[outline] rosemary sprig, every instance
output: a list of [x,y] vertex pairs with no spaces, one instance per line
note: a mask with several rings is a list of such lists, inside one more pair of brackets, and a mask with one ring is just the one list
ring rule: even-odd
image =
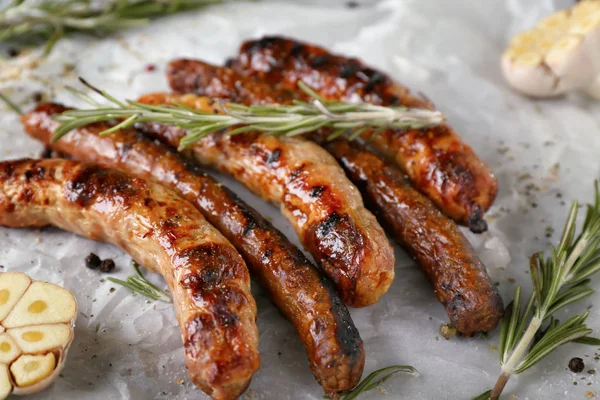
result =
[[533,285],[533,291],[523,304],[520,287],[516,288],[513,301],[507,308],[501,325],[500,352],[501,373],[493,389],[478,396],[473,400],[481,400],[485,399],[498,400],[506,384],[512,375],[521,373],[534,366],[559,346],[571,342],[600,346],[600,340],[589,336],[593,332],[585,323],[588,312],[571,317],[562,323],[552,315],[560,309],[590,296],[595,291],[588,285],[590,281],[589,277],[600,270],[600,193],[598,189],[598,182],[595,182],[595,203],[588,206],[580,233],[576,235],[576,222],[579,207],[577,201],[573,202],[558,246],[552,248],[548,257],[541,252],[534,254],[530,260],[530,269]]
[[396,365],[387,367],[374,371],[365,378],[355,387],[351,390],[338,393],[340,400],[352,400],[357,399],[360,395],[377,387],[399,373],[409,374],[415,376],[419,376],[419,372],[414,367],[405,365]]
[[70,131],[92,123],[117,119],[123,121],[112,128],[101,133],[106,134],[143,122],[156,122],[185,129],[188,134],[181,140],[180,148],[184,148],[210,134],[229,128],[235,128],[227,132],[232,135],[250,131],[259,131],[275,135],[295,136],[311,132],[323,127],[333,128],[332,138],[345,134],[352,140],[367,127],[375,128],[379,131],[390,128],[418,128],[443,123],[444,117],[440,112],[423,109],[411,109],[404,107],[386,107],[363,103],[348,103],[336,101],[327,101],[317,95],[301,81],[298,86],[313,98],[311,102],[297,101],[292,105],[267,105],[247,106],[239,104],[216,101],[218,107],[222,113],[216,115],[211,109],[206,111],[193,109],[179,104],[160,106],[152,106],[130,100],[122,101],[118,100],[104,91],[97,89],[81,78],[81,82],[115,105],[111,107],[104,106],[74,88],[69,89],[95,108],[87,110],[69,110],[53,118],[61,122],[55,133],[53,141],[58,140]]
[[131,265],[136,275],[127,277],[125,281],[111,277],[106,278],[110,281],[128,288],[135,292],[152,299],[168,303],[171,303],[171,298],[162,290],[153,284],[144,277],[139,270],[139,266],[136,262],[132,260]]
[[66,34],[73,31],[85,32],[100,35],[147,23],[150,19],[177,12],[193,9],[204,5],[222,2],[222,0],[106,0],[102,1],[80,0],[14,0],[0,11],[0,42],[14,40],[42,39],[46,41],[46,54]]

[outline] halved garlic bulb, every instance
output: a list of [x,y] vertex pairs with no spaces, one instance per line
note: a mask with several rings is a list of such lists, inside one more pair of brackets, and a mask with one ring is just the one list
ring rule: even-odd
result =
[[52,383],[64,366],[68,350],[73,338],[73,330],[77,309],[76,300],[70,292],[61,287],[47,282],[33,281],[26,275],[18,272],[0,273],[0,400],[11,394],[24,395],[41,391]]
[[502,56],[502,70],[509,84],[516,90],[533,97],[555,97],[574,90],[583,91],[600,99],[600,0],[587,0],[579,3],[570,9],[557,12],[538,23],[535,28],[515,36]]

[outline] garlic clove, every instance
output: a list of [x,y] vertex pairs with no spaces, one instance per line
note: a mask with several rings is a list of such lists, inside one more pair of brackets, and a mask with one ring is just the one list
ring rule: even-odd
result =
[[10,380],[8,366],[4,364],[0,364],[0,400],[3,400],[11,394],[13,390],[12,384]]
[[29,355],[25,354],[19,357],[16,361],[11,364],[10,369],[11,373],[14,378],[17,387],[28,387],[43,381],[52,374],[56,366],[56,357],[52,352],[45,355]]
[[17,344],[11,336],[7,333],[2,333],[4,334],[0,334],[0,363],[5,364],[9,364],[15,360],[21,354],[21,350]]
[[[57,349],[61,349],[67,347],[72,338],[72,331],[71,327],[65,324],[54,324],[50,325],[43,325],[29,326],[9,329],[7,333],[16,343],[24,353],[33,354],[46,352]],[[1,350],[1,341],[0,348]]]
[[75,317],[76,309],[76,301],[69,291],[59,286],[47,282],[35,281],[29,287],[25,293],[9,314],[1,323],[6,328],[11,328],[31,325],[57,323],[68,323]]
[[26,275],[22,273],[9,271],[0,274],[0,321],[4,319],[9,313],[30,285],[32,280]]

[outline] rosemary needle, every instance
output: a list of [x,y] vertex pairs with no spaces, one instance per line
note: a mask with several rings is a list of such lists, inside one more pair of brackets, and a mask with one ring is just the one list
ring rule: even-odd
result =
[[120,101],[106,92],[96,88],[80,78],[81,82],[112,103],[112,107],[101,105],[76,89],[69,89],[94,108],[83,110],[69,110],[53,117],[60,123],[54,134],[53,141],[57,140],[72,130],[97,122],[117,120],[122,120],[119,124],[100,134],[105,134],[144,122],[154,122],[185,129],[188,134],[181,141],[180,147],[184,148],[210,134],[230,128],[228,134],[232,135],[250,131],[258,131],[274,135],[294,136],[312,132],[324,127],[332,128],[338,135],[346,134],[349,139],[354,139],[367,128],[375,128],[374,136],[384,129],[396,129],[419,128],[441,124],[445,118],[440,112],[424,109],[414,109],[403,107],[386,107],[363,103],[348,103],[336,101],[326,101],[310,90],[303,82],[299,82],[298,86],[313,98],[310,102],[297,101],[292,105],[269,105],[249,106],[233,103],[216,102],[221,113],[197,110],[178,104],[155,106],[140,103],[132,100]]
[[600,346],[600,340],[589,336],[593,332],[585,323],[588,312],[573,316],[562,322],[554,318],[554,313],[564,307],[579,301],[593,294],[594,290],[588,286],[590,277],[600,270],[600,194],[596,180],[594,204],[588,206],[580,233],[575,232],[579,208],[577,201],[573,202],[558,246],[553,247],[546,258],[542,252],[534,254],[530,260],[530,269],[534,292],[522,303],[521,288],[516,288],[513,301],[507,308],[501,325],[500,340],[500,362],[502,367],[500,375],[493,389],[478,396],[472,400],[498,400],[511,376],[521,373],[534,366],[559,346],[571,342]]
[[136,262],[132,260],[131,265],[134,270],[135,274],[134,276],[129,276],[125,281],[111,277],[106,278],[110,281],[128,288],[135,292],[152,299],[168,303],[171,303],[171,298],[162,290],[153,284],[144,277],[139,270],[139,266]]

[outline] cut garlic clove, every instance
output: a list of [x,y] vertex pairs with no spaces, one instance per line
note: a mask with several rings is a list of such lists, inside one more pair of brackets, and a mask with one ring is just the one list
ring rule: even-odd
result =
[[0,321],[4,319],[9,313],[30,285],[32,280],[25,274],[11,271],[12,272],[5,272],[0,274]]
[[11,394],[13,390],[12,384],[10,380],[8,366],[4,364],[0,364],[0,400],[3,400]]
[[8,333],[4,333],[0,335],[0,363],[5,364],[9,364],[15,360],[22,353],[19,347],[12,337]]
[[6,328],[11,328],[29,325],[57,323],[68,323],[75,317],[76,309],[76,302],[71,293],[59,286],[47,282],[35,281],[29,287],[23,296],[14,307],[7,317],[1,323]]
[[11,364],[10,369],[12,375],[15,381],[17,387],[21,388],[31,386],[44,381],[48,377],[52,374],[56,366],[56,357],[52,352],[45,355],[29,355],[25,354],[19,357],[16,361]]
[[53,324],[51,325],[45,325],[29,326],[18,328],[13,328],[8,330],[7,334],[12,337],[21,350],[25,353],[41,353],[63,348],[67,347],[72,338],[72,330],[68,325],[62,324]]

